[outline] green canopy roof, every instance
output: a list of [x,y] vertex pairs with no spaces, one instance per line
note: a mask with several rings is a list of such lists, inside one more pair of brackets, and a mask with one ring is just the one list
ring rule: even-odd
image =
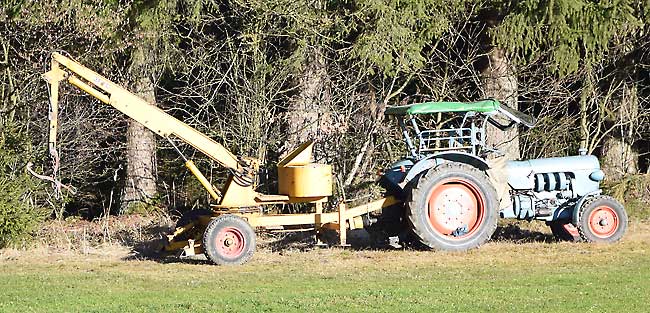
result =
[[395,106],[387,107],[385,114],[390,115],[425,114],[445,112],[466,112],[471,111],[485,113],[494,111],[499,108],[499,104],[498,100],[489,99],[475,102],[429,102],[419,103],[402,106]]

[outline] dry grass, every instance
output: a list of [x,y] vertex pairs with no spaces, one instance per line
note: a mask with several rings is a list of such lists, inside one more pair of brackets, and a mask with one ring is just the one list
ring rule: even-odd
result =
[[[388,312],[475,311],[544,312],[611,312],[615,311],[646,312],[650,294],[650,224],[632,223],[627,236],[619,243],[612,245],[578,244],[501,238],[466,253],[454,253],[401,250],[370,250],[312,249],[304,252],[293,248],[273,253],[270,248],[262,248],[248,264],[235,267],[221,267],[198,262],[181,262],[175,259],[143,259],[131,249],[118,244],[103,244],[89,247],[85,250],[52,248],[45,245],[24,250],[0,250],[0,278],[3,282],[0,298],[0,311],[5,312],[267,312]],[[530,226],[544,235],[545,227],[535,224],[522,223],[522,227]]]
[[[365,262],[400,263],[407,260],[414,264],[421,262],[425,264],[448,263],[459,258],[470,259],[474,262],[483,263],[500,262],[506,266],[508,260],[518,259],[523,255],[532,258],[540,258],[539,262],[550,262],[561,265],[561,260],[578,260],[585,261],[592,255],[612,255],[612,257],[624,256],[630,253],[644,252],[646,248],[650,249],[650,223],[640,222],[630,223],[628,232],[622,241],[614,245],[556,242],[543,222],[515,222],[500,225],[493,240],[479,249],[461,253],[434,251],[365,249],[313,248],[304,242],[294,245],[290,244],[284,249],[276,249],[269,244],[274,239],[280,238],[265,236],[251,264],[266,264],[283,263],[293,265],[313,263],[357,266]],[[68,224],[57,222],[57,226],[47,225],[47,231],[57,231],[59,235],[43,238],[29,248],[0,250],[0,262],[48,263],[53,258],[72,261],[81,257],[85,260],[112,261],[117,260],[133,260],[159,262],[177,262],[174,257],[156,259],[142,256],[130,243],[157,245],[156,239],[170,227],[165,222],[155,218],[132,218],[127,223],[123,220],[117,221],[110,232],[121,235],[111,240],[102,240],[104,232],[90,230],[98,226],[87,222]]]

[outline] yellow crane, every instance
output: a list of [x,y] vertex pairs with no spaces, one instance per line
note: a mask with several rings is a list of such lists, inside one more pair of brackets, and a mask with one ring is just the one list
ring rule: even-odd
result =
[[[346,229],[363,227],[360,216],[399,203],[395,197],[384,198],[353,208],[347,208],[345,203],[338,203],[334,212],[323,213],[323,206],[332,194],[332,170],[330,165],[311,163],[313,142],[305,142],[278,163],[278,195],[261,194],[255,190],[255,177],[259,169],[259,159],[236,156],[216,141],[106,78],[70,58],[53,52],[50,70],[42,75],[50,86],[50,107],[49,148],[52,155],[56,158],[59,99],[59,87],[62,82],[67,82],[123,113],[162,137],[166,138],[185,161],[185,165],[212,197],[215,203],[211,207],[211,214],[196,216],[170,234],[164,250],[169,251],[178,251],[187,256],[203,253],[215,264],[240,264],[250,260],[255,250],[255,229],[281,229],[298,226],[313,227],[318,235],[324,227],[338,230],[340,245],[346,245]],[[183,141],[229,170],[229,176],[221,189],[214,186],[189,159],[184,156],[174,143],[173,138]],[[313,203],[313,213],[293,214],[265,214],[262,208],[267,204]]]

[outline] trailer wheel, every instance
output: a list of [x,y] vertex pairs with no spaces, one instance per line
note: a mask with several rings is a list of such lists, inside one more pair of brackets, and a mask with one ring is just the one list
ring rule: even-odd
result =
[[498,200],[496,191],[485,174],[472,166],[460,163],[451,162],[442,164],[431,170],[419,179],[411,192],[407,205],[407,218],[411,226],[412,231],[418,241],[428,248],[453,251],[462,251],[477,247],[489,240],[496,228]]
[[581,240],[588,242],[595,242],[612,243],[620,240],[627,230],[628,217],[624,208],[618,201],[611,197],[602,195],[592,197],[583,203],[583,205],[579,208],[577,226]]
[[563,241],[575,242],[580,241],[580,236],[577,228],[568,220],[558,220],[554,221],[547,222],[547,224],[550,228],[552,233],[556,239]]
[[236,265],[245,263],[253,256],[256,246],[256,236],[254,230],[247,221],[237,215],[226,214],[213,219],[208,225],[205,231],[203,238],[204,251],[207,258],[214,263],[218,265]]

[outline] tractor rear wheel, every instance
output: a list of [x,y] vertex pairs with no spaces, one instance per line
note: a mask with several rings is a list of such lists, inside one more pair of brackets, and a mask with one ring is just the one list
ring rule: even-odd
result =
[[550,228],[553,235],[559,240],[564,241],[575,242],[580,241],[580,236],[577,228],[568,220],[558,220],[554,221],[547,222],[547,224]]
[[218,265],[236,265],[245,263],[253,256],[256,246],[256,236],[254,230],[247,221],[238,216],[230,214],[226,214],[213,219],[208,225],[203,236],[204,253],[209,260]]
[[612,197],[599,195],[592,197],[585,201],[579,209],[577,223],[577,228],[582,240],[588,242],[595,242],[612,243],[620,240],[627,230],[628,219],[624,206]]
[[425,247],[434,249],[454,251],[462,251],[477,247],[489,240],[496,228],[498,203],[497,194],[485,173],[467,164],[451,162],[442,164],[428,171],[424,176],[420,177],[413,189],[407,202],[407,219],[415,236]]

